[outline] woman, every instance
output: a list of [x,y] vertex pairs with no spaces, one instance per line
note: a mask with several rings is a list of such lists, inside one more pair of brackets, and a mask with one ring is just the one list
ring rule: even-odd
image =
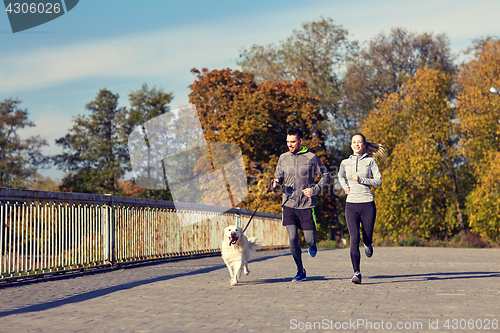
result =
[[362,226],[363,241],[365,248],[365,255],[370,258],[373,254],[372,239],[376,214],[376,210],[373,194],[371,190],[371,186],[382,186],[382,181],[378,166],[373,156],[374,154],[383,155],[385,150],[381,145],[368,142],[363,134],[357,133],[351,137],[351,147],[353,151],[353,155],[342,161],[340,167],[338,175],[339,180],[347,196],[346,202],[345,213],[346,220],[351,239],[350,244],[350,254],[354,272],[350,282],[357,284],[361,283],[359,242],[360,244],[360,221]]

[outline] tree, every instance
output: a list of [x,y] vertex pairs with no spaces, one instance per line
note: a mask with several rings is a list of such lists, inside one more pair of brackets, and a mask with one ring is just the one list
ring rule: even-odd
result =
[[[319,100],[310,93],[305,80],[289,82],[274,81],[266,81],[259,85],[255,82],[252,74],[228,69],[210,71],[193,69],[192,71],[197,74],[197,78],[191,86],[190,101],[197,109],[207,142],[231,142],[237,144],[241,149],[247,173],[250,193],[242,204],[243,208],[254,209],[274,174],[274,168],[280,154],[286,151],[286,131],[293,127],[300,127],[304,133],[305,144],[322,159],[325,166],[330,167],[330,157],[324,146],[324,134],[318,125],[324,118],[319,109]],[[325,230],[335,212],[334,200],[323,200],[328,194],[320,197],[321,211],[325,213],[322,223]],[[263,201],[261,209],[268,212],[281,213],[281,197],[279,193],[275,193]]]
[[[358,56],[353,58],[348,65],[345,77],[343,79],[343,95],[335,124],[335,133],[346,134],[340,139],[345,141],[357,130],[370,111],[375,107],[377,100],[381,100],[393,93],[398,92],[401,86],[415,75],[417,71],[425,67],[442,71],[448,75],[453,75],[456,71],[449,45],[448,37],[444,34],[435,35],[431,33],[413,33],[401,28],[394,28],[388,35],[380,33],[369,41],[368,49],[362,50]],[[446,93],[452,95],[452,88]]]
[[33,180],[26,184],[26,188],[31,190],[52,191],[58,191],[60,186],[59,182],[54,180],[48,176],[45,177],[41,175],[37,175]]
[[[142,89],[129,93],[129,102],[131,106],[129,110],[117,114],[117,121],[120,125],[119,137],[121,142],[127,143],[129,135],[136,126],[140,126],[144,132],[144,123],[149,120],[170,112],[170,108],[168,104],[173,100],[173,92],[167,93],[161,88],[154,87],[150,89],[147,84],[143,84]],[[122,181],[120,186],[127,196],[155,199],[172,200],[172,197],[168,188],[166,190],[150,189],[145,189],[136,185],[135,180]],[[126,170],[130,172],[131,168],[130,162],[127,158],[127,165]]]
[[472,168],[475,182],[474,187],[467,198],[467,210],[472,231],[479,233],[494,242],[499,242],[500,219],[499,215],[500,199],[499,193],[500,185],[494,177],[498,174],[498,161],[500,149],[500,125],[498,121],[500,117],[500,97],[489,93],[490,86],[500,87],[500,41],[489,39],[489,42],[479,40],[474,48],[474,58],[461,66],[458,81],[460,91],[457,97],[457,115],[460,121],[460,128],[461,138],[460,147],[468,165]]
[[164,92],[162,88],[156,88],[156,86],[150,89],[147,84],[144,84],[140,90],[129,93],[130,110],[126,112],[117,114],[117,120],[121,125],[121,135],[125,140],[132,131],[135,126],[141,125],[151,119],[164,114],[170,111],[168,104],[173,100],[173,92],[168,93]]
[[48,165],[49,159],[41,153],[41,148],[47,145],[46,141],[38,136],[33,136],[22,140],[17,132],[26,127],[32,127],[36,126],[32,122],[28,120],[28,111],[19,108],[20,100],[14,99],[5,99],[0,105],[0,186],[5,187],[24,188],[28,182],[37,176],[37,170]]
[[266,46],[254,45],[249,48],[241,50],[240,59],[237,63],[245,71],[254,74],[256,82],[262,83],[267,80],[272,81],[281,81],[306,80],[312,95],[320,99],[320,104],[323,115],[335,113],[340,93],[340,80],[339,76],[346,61],[347,57],[351,56],[357,48],[357,43],[348,41],[348,31],[340,26],[334,24],[331,18],[302,24],[302,30],[294,30],[293,35],[279,45],[270,44]]
[[389,95],[383,101],[379,101],[360,130],[365,133],[369,141],[377,142],[385,144],[389,157],[379,163],[384,183],[383,187],[375,189],[377,206],[378,222],[376,226],[376,233],[378,237],[396,242],[400,236],[420,235],[428,239],[432,236],[442,238],[447,237],[465,228],[462,214],[463,204],[460,200],[460,180],[457,175],[459,157],[456,145],[458,139],[453,121],[455,113],[447,101],[451,83],[450,77],[442,71],[425,68],[417,71],[416,75],[403,84],[400,90]]
[[118,100],[119,96],[106,89],[101,89],[95,99],[86,105],[86,109],[90,112],[90,116],[78,115],[74,120],[75,125],[65,137],[56,140],[56,144],[62,146],[63,153],[55,157],[55,162],[59,169],[71,172],[62,181],[61,190],[88,193],[96,193],[119,194],[123,193],[118,186],[118,179],[123,176],[126,168],[127,151],[124,143],[120,140],[119,133],[120,128],[116,120],[119,114],[124,113],[126,109],[118,107]]
[[71,172],[63,180],[61,187],[62,190],[87,193],[132,194],[130,195],[160,198],[166,197],[164,191],[152,191],[141,189],[137,189],[133,182],[129,184],[119,180],[127,171],[131,170],[128,148],[128,136],[135,126],[140,126],[146,121],[169,111],[168,104],[173,97],[172,93],[166,93],[160,88],[154,87],[150,89],[145,83],[141,89],[130,94],[131,109],[117,107],[119,95],[105,89],[101,89],[95,99],[85,106],[91,115],[80,115],[75,118],[75,125],[65,137],[56,140],[57,144],[63,147],[63,153],[54,158],[56,164],[60,169]]

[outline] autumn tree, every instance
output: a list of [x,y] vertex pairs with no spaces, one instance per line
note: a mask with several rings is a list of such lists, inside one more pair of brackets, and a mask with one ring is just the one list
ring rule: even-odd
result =
[[500,40],[479,41],[475,48],[474,58],[461,67],[458,79],[460,90],[457,99],[457,115],[460,121],[461,147],[467,163],[472,168],[476,185],[467,198],[467,209],[471,230],[478,233],[492,241],[496,242],[500,241],[500,184],[495,176],[499,174],[500,142],[500,96],[489,93],[490,87],[500,87]]
[[[387,95],[398,92],[401,86],[414,76],[419,70],[425,67],[442,71],[451,77],[455,72],[457,67],[453,64],[454,58],[449,47],[449,39],[445,34],[419,33],[410,32],[403,28],[393,28],[389,34],[381,32],[368,42],[368,47],[362,50],[357,57],[352,58],[347,67],[346,74],[342,80],[343,90],[340,107],[337,113],[337,121],[333,122],[334,132],[339,134],[344,141],[357,130],[370,111],[375,107],[376,101],[384,99]],[[452,94],[451,88],[447,93]]]
[[6,99],[0,103],[0,187],[4,187],[25,188],[27,184],[38,176],[37,171],[42,168],[48,165],[49,161],[48,157],[44,156],[41,151],[42,146],[47,146],[46,141],[38,136],[32,136],[26,139],[22,139],[19,134],[19,131],[27,127],[35,127],[34,123],[28,119],[28,111],[19,107],[21,101],[16,99]]
[[254,45],[247,49],[242,49],[238,63],[244,71],[254,74],[256,82],[261,83],[267,80],[272,81],[283,81],[306,80],[312,96],[319,98],[323,115],[335,113],[340,93],[340,74],[347,58],[357,49],[357,43],[348,40],[348,31],[341,26],[335,24],[332,18],[324,18],[320,20],[302,24],[302,30],[293,30],[293,35],[278,45],[270,44],[266,46]]
[[416,235],[427,238],[436,237],[442,239],[465,228],[462,212],[463,205],[460,201],[460,180],[457,175],[457,168],[460,162],[456,144],[458,139],[454,123],[454,111],[447,101],[451,83],[450,77],[442,71],[426,68],[417,71],[415,76],[404,83],[399,91],[392,93],[378,103],[360,130],[366,134],[368,141],[378,142],[386,145],[388,158],[378,160],[384,184],[381,188],[375,188],[377,208],[377,218],[376,231],[377,237],[395,242],[402,236]]
[[[320,157],[326,166],[330,166],[329,155],[324,146],[324,135],[318,125],[324,118],[319,109],[319,100],[311,95],[305,80],[289,82],[285,81],[266,81],[260,84],[256,83],[252,74],[228,69],[208,71],[206,68],[201,71],[193,69],[198,77],[191,86],[190,101],[197,109],[207,142],[231,142],[237,144],[241,149],[247,172],[249,188],[249,194],[243,204],[243,208],[254,209],[274,174],[274,169],[280,154],[287,151],[286,140],[286,132],[289,128],[298,127],[304,131],[305,144]],[[326,210],[320,209],[325,213],[322,221],[324,230],[335,212],[334,200],[325,200],[328,190],[318,199]],[[276,193],[267,198],[261,206],[263,211],[281,213],[281,195]]]

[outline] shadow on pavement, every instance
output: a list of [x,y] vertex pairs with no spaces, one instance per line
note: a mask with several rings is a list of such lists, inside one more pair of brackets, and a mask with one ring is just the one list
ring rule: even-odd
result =
[[[241,284],[252,285],[264,284],[281,283],[291,283],[292,277],[287,277],[285,278],[280,278],[266,279],[249,282],[245,282],[245,281],[241,282]],[[327,278],[323,276],[308,276],[306,280],[298,283],[306,283],[309,281],[326,281],[339,280],[343,280],[343,278]]]
[[[15,314],[34,312],[47,310],[68,304],[81,302],[100,297],[119,291],[121,291],[153,283],[165,281],[181,277],[209,273],[218,270],[227,268],[224,264],[215,266],[209,267],[188,272],[162,276],[154,278],[146,279],[109,287],[102,289],[90,291],[68,297],[63,299],[27,306],[23,308],[5,311],[0,311],[0,317],[3,317]],[[249,261],[253,262],[258,261],[263,261],[290,254],[279,254],[265,255]],[[136,267],[130,268],[135,270]]]
[[9,316],[9,315],[47,310],[68,304],[81,302],[100,297],[116,292],[134,288],[140,286],[172,279],[184,276],[194,275],[207,273],[224,268],[226,267],[220,264],[219,266],[209,267],[186,273],[182,273],[164,276],[148,279],[133,282],[97,290],[95,290],[72,296],[59,300],[33,305],[18,309],[0,312],[0,317]]
[[424,281],[449,280],[452,279],[468,279],[487,278],[491,278],[500,277],[500,273],[496,272],[447,272],[445,273],[431,273],[419,274],[397,275],[382,275],[370,276],[369,279],[395,279],[395,281],[373,282],[362,283],[364,284],[370,284],[393,283]]

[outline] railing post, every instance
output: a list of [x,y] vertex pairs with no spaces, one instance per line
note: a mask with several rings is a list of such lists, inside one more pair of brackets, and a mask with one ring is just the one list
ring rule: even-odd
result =
[[115,247],[115,214],[114,199],[114,195],[111,195],[111,207],[110,211],[111,217],[110,222],[110,249],[111,253],[110,257],[111,259],[111,263],[113,266],[116,262]]
[[106,242],[106,249],[105,253],[106,259],[110,264],[114,265],[116,261],[115,250],[115,221],[114,200],[114,196],[111,194],[105,194],[110,197],[110,202],[108,202],[107,216],[106,221],[106,235],[107,233]]

